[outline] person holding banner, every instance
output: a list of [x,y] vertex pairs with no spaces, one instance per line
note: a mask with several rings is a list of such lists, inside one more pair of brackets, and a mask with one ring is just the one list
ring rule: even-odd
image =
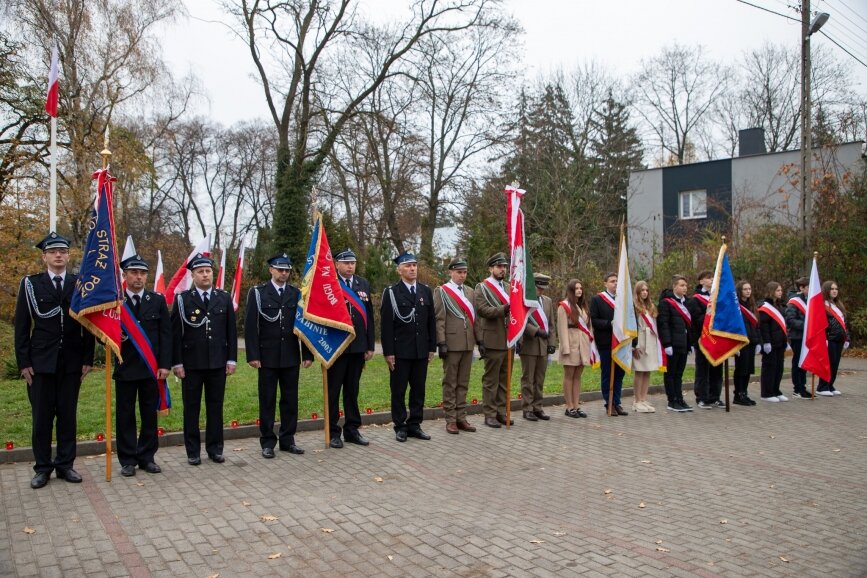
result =
[[565,415],[574,418],[586,418],[587,414],[580,409],[581,380],[584,367],[599,364],[599,357],[590,320],[589,310],[582,282],[577,279],[571,279],[567,285],[564,299],[558,304],[557,317],[557,331],[559,343],[559,362],[564,368],[563,388],[566,407]]
[[506,423],[506,384],[508,369],[508,349],[506,323],[509,317],[509,289],[505,281],[508,263],[505,253],[500,252],[491,256],[487,262],[490,275],[475,287],[474,305],[479,317],[478,343],[480,355],[484,360],[484,373],[482,377],[484,424],[492,428],[499,428]]
[[[135,254],[121,262],[120,266],[126,286],[124,302],[121,318],[123,328],[121,352],[123,361],[115,367],[117,454],[122,476],[129,477],[136,475],[136,466],[151,474],[161,473],[161,469],[154,458],[159,446],[157,432],[158,421],[157,416],[160,405],[160,381],[164,382],[170,373],[172,349],[172,331],[169,313],[164,297],[146,289],[149,267],[140,255]],[[136,441],[136,400],[137,396],[141,423],[138,439]],[[135,325],[127,327],[127,323]]]
[[[289,257],[284,253],[271,257],[268,261],[271,280],[250,289],[247,300],[245,320],[245,339],[247,363],[258,372],[259,425],[261,454],[265,459],[273,459],[279,441],[279,450],[298,455],[305,453],[295,442],[298,414],[298,397],[299,365],[307,369],[312,364],[313,354],[305,347],[300,347],[298,338],[293,331],[297,305],[301,297],[300,290],[287,282],[292,267]],[[279,435],[274,432],[278,385],[280,393],[280,420]]]
[[448,266],[450,281],[437,288],[433,293],[438,354],[443,363],[442,392],[447,434],[457,434],[461,431],[473,432],[477,429],[467,421],[466,400],[476,339],[477,320],[473,302],[475,296],[473,290],[465,284],[468,271],[467,261],[457,256]]
[[671,289],[667,289],[662,292],[658,306],[657,326],[660,342],[667,359],[667,367],[664,376],[664,381],[667,400],[667,410],[677,412],[690,412],[694,410],[683,400],[682,379],[690,346],[689,330],[694,322],[686,305],[687,280],[684,276],[675,274],[672,278]]
[[[432,291],[428,286],[417,282],[418,270],[416,255],[406,252],[394,259],[400,277],[399,281],[384,291],[381,307],[381,337],[383,352],[390,371],[391,409],[397,442],[405,442],[409,436],[426,441],[431,437],[421,429],[423,414],[427,368],[436,351],[436,324]],[[409,386],[409,414],[407,414],[406,396],[407,386]]]
[[651,378],[651,372],[666,371],[667,360],[660,341],[657,326],[657,308],[649,296],[649,285],[643,280],[636,283],[634,290],[634,303],[638,326],[638,334],[633,363],[634,377],[634,395],[633,410],[638,413],[655,413],[655,409],[647,400],[647,396]]
[[749,344],[736,354],[734,373],[734,404],[746,406],[755,406],[756,402],[748,397],[748,387],[751,375],[755,373],[755,356],[761,352],[761,335],[759,329],[759,318],[751,285],[748,281],[742,280],[737,283],[736,288],[741,312],[749,340]]
[[[694,390],[697,406],[702,409],[712,409],[716,407],[726,407],[720,398],[723,378],[722,373],[723,365],[714,366],[703,352],[698,347],[695,353],[695,372]],[[707,308],[711,298],[711,292],[714,275],[713,271],[701,271],[698,276],[698,284],[692,297],[687,300],[687,306],[692,317],[691,336],[691,344],[696,347],[702,334]]]
[[849,348],[850,340],[845,318],[846,309],[839,297],[839,290],[837,282],[828,280],[822,284],[822,291],[825,302],[828,320],[828,327],[826,332],[831,370],[831,381],[820,379],[816,394],[827,397],[843,395],[834,386],[843,351]]
[[[31,442],[35,464],[31,487],[38,490],[48,483],[53,470],[58,477],[72,483],[80,483],[83,479],[73,468],[76,452],[76,425],[78,396],[82,380],[92,369],[95,338],[68,314],[77,277],[67,271],[70,242],[53,231],[35,246],[42,251],[42,259],[47,271],[22,278],[18,293],[14,319],[14,340],[17,365],[27,385],[27,391],[32,410],[32,427]],[[52,460],[52,439],[56,421],[57,456]]]
[[788,343],[787,331],[782,302],[783,290],[780,284],[772,281],[767,284],[765,300],[759,308],[759,324],[762,342],[761,400],[769,402],[777,402],[788,401],[787,397],[782,394],[780,386],[784,369],[785,353]]
[[519,354],[521,359],[522,371],[521,383],[522,387],[522,407],[524,419],[529,421],[550,420],[549,416],[542,409],[544,383],[548,365],[548,355],[553,355],[558,345],[557,331],[551,328],[551,321],[554,315],[553,303],[550,297],[544,295],[551,281],[551,277],[541,273],[534,273],[534,281],[540,306],[531,312],[520,343]]
[[[613,325],[618,275],[613,272],[608,272],[604,278],[605,290],[591,298],[589,311],[598,350],[600,355],[601,371],[601,388],[606,409],[608,408],[609,390],[611,386]],[[621,397],[622,385],[625,372],[619,364],[615,363],[613,384],[614,392],[611,416],[625,416],[629,414],[621,406]]]
[[201,254],[196,254],[186,266],[192,273],[192,288],[176,295],[171,315],[173,331],[173,373],[182,380],[182,396],[184,407],[184,440],[189,464],[195,466],[201,465],[200,453],[201,449],[199,421],[202,395],[204,389],[206,416],[205,448],[210,459],[216,463],[223,463],[223,407],[227,375],[235,374],[237,355],[237,331],[235,314],[230,295],[213,287],[214,261]]
[[336,265],[347,306],[355,331],[355,337],[328,370],[328,383],[329,425],[331,434],[330,448],[342,448],[341,428],[338,424],[340,394],[343,389],[344,424],[342,430],[343,437],[346,442],[364,446],[369,445],[369,441],[359,430],[362,422],[358,401],[360,386],[360,379],[366,362],[373,358],[375,345],[375,329],[373,305],[370,298],[371,290],[367,280],[355,274],[357,259],[356,254],[349,247],[335,255]]
[[810,281],[805,277],[800,277],[795,283],[798,292],[790,296],[785,309],[785,318],[789,343],[793,353],[791,365],[791,371],[793,386],[793,396],[797,399],[811,399],[811,394],[806,390],[807,378],[807,372],[800,365],[801,351],[807,304],[807,293]]

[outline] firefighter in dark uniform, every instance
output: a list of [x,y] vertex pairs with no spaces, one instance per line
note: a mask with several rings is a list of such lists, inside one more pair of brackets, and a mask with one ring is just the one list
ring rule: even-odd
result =
[[[169,313],[164,297],[145,288],[149,270],[148,265],[140,255],[133,255],[120,263],[126,285],[125,300],[137,322],[146,336],[157,364],[157,376],[154,375],[128,335],[122,335],[121,355],[124,361],[115,368],[117,449],[118,459],[121,465],[121,474],[126,477],[135,476],[136,466],[152,474],[161,473],[161,468],[155,462],[154,457],[158,449],[157,418],[159,399],[157,380],[165,380],[170,372],[172,351],[171,347],[172,331]],[[141,421],[140,433],[136,441],[136,400],[137,396]]]
[[199,416],[203,389],[205,394],[206,424],[205,447],[209,458],[216,463],[223,463],[223,408],[226,380],[227,376],[235,373],[237,356],[237,334],[236,319],[232,301],[228,293],[213,287],[214,261],[198,253],[186,266],[192,273],[193,287],[177,295],[171,315],[173,331],[173,373],[182,380],[182,396],[184,407],[184,438],[189,465],[201,465]]
[[[69,258],[69,241],[53,231],[35,247],[42,250],[42,260],[48,271],[23,278],[19,289],[14,319],[14,338],[17,365],[27,384],[27,390],[32,409],[32,434],[31,441],[35,462],[31,488],[43,488],[48,482],[52,471],[56,471],[57,477],[73,483],[80,483],[83,479],[73,468],[76,452],[76,423],[78,398],[81,382],[93,365],[94,337],[69,315],[69,309],[77,277],[66,270]],[[53,461],[51,447],[56,418],[57,453]]]
[[[383,352],[390,372],[391,404],[396,440],[404,443],[409,436],[426,441],[431,438],[420,427],[423,417],[427,368],[436,350],[436,324],[432,292],[429,287],[417,282],[417,258],[411,253],[404,253],[394,259],[401,279],[384,291],[381,307],[381,337]],[[408,384],[409,386],[409,417],[407,412],[405,399]]]
[[[299,366],[310,367],[313,358],[312,354],[306,347],[302,347],[293,331],[297,305],[301,297],[300,290],[287,282],[292,266],[289,258],[285,253],[268,259],[271,280],[252,288],[248,294],[245,323],[246,352],[248,364],[258,370],[258,382],[260,442],[263,458],[270,459],[275,457],[274,448],[279,444],[279,450],[299,455],[305,452],[294,443],[298,417],[298,396]],[[280,419],[279,436],[274,431],[277,392],[278,385],[280,392]]]
[[361,417],[358,401],[360,386],[360,378],[365,365],[374,356],[375,336],[374,313],[370,297],[371,289],[367,280],[355,274],[357,258],[353,251],[348,248],[335,255],[339,278],[346,294],[350,288],[352,292],[346,300],[355,331],[354,339],[328,370],[328,396],[331,437],[330,445],[334,448],[342,448],[341,429],[338,424],[340,393],[343,388],[344,424],[342,430],[343,437],[346,442],[365,446],[369,445],[369,441],[359,430],[361,423]]

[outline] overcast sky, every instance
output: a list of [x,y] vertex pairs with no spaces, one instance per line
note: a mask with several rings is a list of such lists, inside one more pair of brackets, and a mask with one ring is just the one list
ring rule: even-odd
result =
[[[569,68],[586,60],[595,60],[621,75],[631,74],[639,69],[641,59],[656,55],[662,47],[675,41],[688,45],[703,44],[711,57],[731,64],[746,50],[759,47],[766,41],[799,46],[800,24],[732,0],[507,0],[506,7],[524,27],[524,62],[529,78],[560,68]],[[208,102],[202,104],[200,112],[224,124],[269,117],[261,89],[253,77],[254,70],[247,47],[218,21],[228,21],[213,0],[185,0],[189,16],[162,30],[162,48],[173,70],[178,76],[193,70],[207,94]],[[813,9],[830,12],[831,18],[824,30],[867,63],[867,0],[813,0]],[[406,11],[407,0],[358,0],[362,10],[381,18],[398,18]],[[843,52],[819,33],[813,37],[813,45],[827,44],[840,59],[850,65],[857,83],[855,91],[867,95],[867,68]],[[796,0],[749,0],[755,4],[796,17],[797,13],[787,5],[797,4]]]

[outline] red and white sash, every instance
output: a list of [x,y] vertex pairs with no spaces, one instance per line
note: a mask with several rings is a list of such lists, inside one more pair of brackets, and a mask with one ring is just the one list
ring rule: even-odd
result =
[[504,288],[499,284],[501,283],[496,283],[489,278],[484,279],[483,283],[500,301],[502,305],[508,305],[510,301],[509,302],[509,297]]
[[764,313],[769,316],[773,318],[781,328],[784,334],[787,335],[787,330],[785,320],[782,314],[778,309],[768,302],[765,302],[759,307],[759,311]]
[[668,302],[681,316],[684,320],[687,326],[687,327],[691,327],[692,323],[691,315],[688,309],[679,301],[671,297],[665,297],[664,300]]
[[739,304],[740,309],[743,315],[749,322],[753,328],[758,327],[758,320],[755,314],[743,305]]
[[[600,356],[596,345],[594,336],[592,332],[583,317],[579,315],[578,318],[578,329],[584,333],[588,338],[590,345],[590,360],[591,366],[596,367],[599,363]],[[571,306],[567,300],[563,300],[559,304],[566,312],[568,316],[572,319],[571,311]]]
[[541,305],[543,301],[539,297],[540,307],[533,309],[530,318],[532,320],[546,333],[550,333],[550,324],[548,319],[543,310]]
[[613,309],[615,309],[616,305],[615,306],[615,301],[611,299],[610,295],[607,292],[603,291],[598,294],[601,299],[606,303]]
[[710,296],[704,294],[699,292],[694,294],[693,297],[699,300],[706,306],[708,306],[710,302]]
[[806,315],[806,306],[804,302],[796,296],[790,299],[787,304],[795,306],[801,313],[802,315]]
[[643,311],[640,315],[651,332],[657,341],[657,360],[659,371],[664,372],[667,370],[667,357],[657,332],[656,319]]
[[447,284],[445,284],[439,287],[464,313],[467,319],[473,324],[475,323],[475,312],[473,306],[466,297],[463,291],[459,291]]
[[826,310],[829,314],[833,316],[841,326],[846,334],[848,335],[847,327],[845,321],[845,317],[842,311],[834,304],[826,301]]

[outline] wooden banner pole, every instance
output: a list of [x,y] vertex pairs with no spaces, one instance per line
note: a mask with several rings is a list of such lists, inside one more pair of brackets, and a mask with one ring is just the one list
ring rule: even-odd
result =
[[324,363],[321,365],[323,389],[324,410],[323,414],[324,422],[324,428],[325,444],[326,448],[330,447],[331,438],[330,433],[329,401],[328,382],[328,378],[327,369]]

